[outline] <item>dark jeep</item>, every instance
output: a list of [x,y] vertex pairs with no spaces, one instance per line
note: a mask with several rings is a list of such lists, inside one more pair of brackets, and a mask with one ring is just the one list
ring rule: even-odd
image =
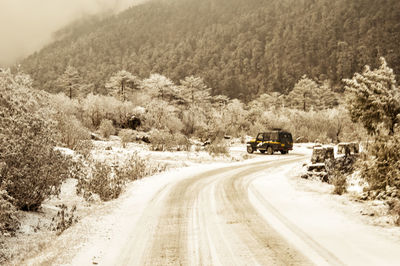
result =
[[262,153],[268,152],[266,154],[272,155],[275,151],[279,151],[283,154],[287,154],[291,150],[293,149],[293,142],[291,133],[277,129],[275,130],[259,133],[255,139],[250,140],[247,144],[247,152],[252,153],[258,150]]

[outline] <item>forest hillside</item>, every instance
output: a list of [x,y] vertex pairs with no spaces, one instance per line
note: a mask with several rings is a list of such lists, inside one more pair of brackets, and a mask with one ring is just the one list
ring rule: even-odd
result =
[[221,94],[247,102],[264,93],[288,93],[303,75],[320,82],[328,81],[332,90],[341,91],[343,87],[341,80],[361,71],[364,65],[379,66],[379,57],[384,57],[397,75],[400,73],[400,8],[400,2],[396,0],[379,1],[367,0],[319,0],[205,0],[201,1],[187,0],[159,1],[155,0],[129,9],[119,14],[103,19],[92,17],[72,24],[56,33],[54,42],[21,62],[24,71],[32,76],[36,86],[51,92],[59,92],[56,80],[70,65],[76,68],[88,87],[87,92],[105,93],[104,84],[114,72],[124,69],[141,78],[146,78],[152,73],[159,73],[170,78],[177,83],[186,76],[195,75],[203,78],[213,95]]

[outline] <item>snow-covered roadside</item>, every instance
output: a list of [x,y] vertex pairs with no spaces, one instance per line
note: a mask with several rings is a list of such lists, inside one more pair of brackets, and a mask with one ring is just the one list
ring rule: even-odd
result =
[[137,154],[153,162],[165,163],[170,166],[167,168],[175,168],[195,165],[201,163],[225,162],[240,161],[250,158],[257,158],[257,155],[248,155],[246,152],[246,144],[240,143],[237,139],[230,142],[229,154],[222,156],[213,156],[205,151],[204,147],[198,146],[196,149],[194,145],[191,151],[153,151],[149,149],[149,145],[142,143],[127,143],[126,148],[123,148],[121,143],[118,137],[114,136],[108,141],[94,141],[95,148],[92,152],[92,155],[95,160],[102,161],[114,161],[119,162],[124,160],[135,154]]
[[[207,164],[200,164],[178,169],[172,169],[154,176],[133,182],[126,189],[122,196],[116,200],[100,204],[90,210],[87,214],[79,223],[64,231],[62,235],[57,238],[53,239],[51,245],[46,246],[39,254],[34,254],[23,262],[25,264],[58,264],[85,265],[99,262],[109,246],[119,246],[110,244],[113,243],[123,242],[127,235],[125,229],[135,225],[142,214],[145,207],[154,196],[162,189],[164,193],[168,192],[168,186],[182,179],[191,177],[202,172],[227,166],[233,164],[225,162],[218,162]],[[237,165],[265,160],[266,156],[255,156],[257,157],[245,162],[236,162]],[[269,156],[269,160],[279,160],[279,155],[273,158]]]
[[[94,228],[104,228],[101,224],[92,227],[98,220],[111,225],[114,218],[119,216],[114,214],[105,219],[101,218],[119,209],[124,199],[128,198],[137,193],[134,198],[138,203],[136,209],[140,210],[141,201],[150,198],[151,194],[147,195],[148,190],[155,191],[163,185],[172,182],[186,173],[195,173],[199,171],[220,166],[250,158],[254,161],[266,159],[261,156],[248,156],[245,150],[245,145],[238,143],[234,144],[229,155],[213,157],[203,150],[188,152],[160,152],[150,151],[146,144],[130,143],[124,150],[118,138],[107,141],[94,141],[94,148],[91,153],[94,160],[110,163],[117,162],[122,163],[132,155],[136,154],[154,164],[158,163],[167,165],[167,172],[162,174],[136,181],[128,186],[120,199],[104,203],[99,200],[89,203],[80,196],[76,195],[76,179],[69,179],[64,182],[59,196],[50,198],[43,203],[41,211],[37,213],[20,212],[21,228],[16,237],[7,238],[8,253],[13,255],[12,264],[46,262],[53,264],[57,261],[62,261],[58,254],[49,243],[57,243],[56,248],[62,250],[70,250],[71,254],[79,250],[86,241],[94,235],[101,234],[106,237],[108,229],[100,230]],[[60,209],[61,204],[68,206],[69,210],[76,206],[75,216],[79,218],[79,222],[68,229],[59,236],[48,229],[52,226],[52,220]],[[67,155],[76,156],[73,151],[63,148],[58,148]],[[148,188],[141,192],[143,184],[148,184]]]
[[[109,202],[96,202],[89,205],[75,193],[76,180],[70,179],[63,184],[60,198],[53,198],[44,204],[47,213],[56,212],[55,205],[62,203],[78,206],[77,214],[81,218],[79,222],[66,230],[60,236],[50,235],[45,232],[34,233],[35,222],[31,222],[24,230],[33,234],[40,242],[30,244],[22,251],[29,255],[20,257],[16,260],[16,264],[63,264],[84,265],[94,263],[102,263],[102,259],[110,246],[117,247],[116,243],[124,243],[129,234],[126,234],[126,228],[133,228],[143,214],[144,209],[158,192],[167,193],[171,185],[183,179],[196,175],[205,171],[231,165],[237,165],[266,160],[278,160],[294,154],[311,156],[313,144],[296,144],[293,152],[283,156],[278,154],[271,156],[259,154],[247,155],[244,144],[236,143],[230,149],[230,155],[223,157],[213,157],[204,151],[196,152],[157,152],[151,151],[143,144],[129,144],[126,150],[121,147],[119,142],[98,142],[93,154],[97,160],[110,161],[121,161],[136,153],[157,162],[169,162],[170,166],[167,171],[129,184],[120,198]],[[366,204],[351,200],[350,196],[337,196],[331,194],[332,186],[318,181],[305,180],[298,177],[304,163],[298,163],[284,169],[277,168],[272,171],[276,176],[258,179],[253,185],[258,188],[263,189],[268,186],[267,190],[262,192],[266,195],[271,192],[279,200],[289,200],[286,205],[290,207],[291,201],[313,208],[316,202],[323,202],[324,209],[339,213],[343,217],[348,218],[356,224],[368,224],[372,218],[376,221],[375,217],[360,214]],[[292,219],[298,219],[310,225],[318,221],[303,220],[304,213],[298,213],[298,209],[292,215]],[[389,238],[400,236],[398,228],[389,227],[385,228]],[[291,178],[286,179],[278,178],[277,174],[282,172]],[[14,244],[23,245],[25,239],[21,238]],[[244,161],[238,162],[232,157]],[[290,191],[284,188],[291,187]]]
[[374,217],[364,216],[359,213],[366,208],[365,204],[352,200],[350,196],[339,196],[331,194],[332,186],[321,182],[301,179],[298,174],[302,166],[299,163],[275,169],[271,172],[258,174],[249,189],[250,199],[267,221],[294,245],[318,265],[323,265],[327,262],[332,263],[340,261],[346,264],[353,265],[398,265],[400,258],[400,228],[391,226],[372,226]]

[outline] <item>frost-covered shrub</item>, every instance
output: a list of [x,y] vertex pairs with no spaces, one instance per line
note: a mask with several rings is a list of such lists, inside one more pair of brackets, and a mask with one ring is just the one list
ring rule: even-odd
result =
[[150,137],[151,149],[155,151],[167,151],[171,150],[174,146],[174,139],[173,135],[169,132],[164,130],[153,130],[150,135]]
[[115,168],[115,174],[126,180],[133,181],[161,172],[165,170],[165,165],[160,164],[156,162],[151,162],[146,159],[141,157],[136,153],[131,156],[128,159],[124,164],[119,166]]
[[149,161],[135,153],[126,160],[126,162],[120,163],[115,163],[114,165],[110,166],[106,164],[98,162],[97,163],[91,162],[92,165],[85,175],[79,175],[77,187],[77,193],[89,201],[97,194],[102,201],[108,201],[119,197],[128,182],[137,180],[166,170],[166,165],[155,162]]
[[127,143],[130,142],[134,142],[136,139],[136,131],[135,131],[131,129],[121,129],[118,133],[119,138],[120,136],[121,142],[122,144],[125,149]]
[[180,151],[190,151],[191,145],[191,144],[188,138],[184,135],[180,133],[177,133],[173,135],[174,146],[175,145],[177,150]]
[[[54,150],[54,143],[52,137],[52,133],[47,127],[45,122],[33,116],[26,114],[20,115],[14,115],[8,118],[0,118],[0,127],[4,128],[3,135],[0,139],[0,161],[4,162],[5,166],[2,173],[1,180],[9,194],[15,199],[17,207],[24,210],[37,210],[43,200],[49,195],[55,193],[63,180],[68,174],[68,166],[67,159],[58,151]],[[8,116],[4,112],[1,114]]]
[[337,173],[334,175],[329,177],[329,183],[330,183],[335,186],[334,187],[333,193],[336,194],[340,195],[344,194],[347,190],[347,179],[345,175],[338,173]]
[[73,148],[74,150],[83,156],[83,158],[87,159],[89,158],[94,147],[94,146],[91,140],[79,140],[75,145]]
[[107,119],[111,120],[115,122],[118,127],[125,124],[131,116],[135,114],[133,111],[135,107],[132,102],[128,101],[122,101],[110,96],[88,94],[86,98],[83,99],[81,104],[83,112],[82,119],[84,125],[88,128],[94,129],[98,128],[100,124],[103,119]]
[[78,180],[77,189],[78,194],[81,194],[87,200],[91,199],[94,193],[98,195],[102,201],[108,201],[117,198],[121,193],[125,185],[125,181],[124,176],[116,175],[113,171],[112,167],[107,165],[103,163],[97,162],[92,166],[91,171],[91,175],[79,178]]
[[71,207],[73,208],[69,208],[64,204],[62,204],[57,206],[60,210],[58,211],[56,216],[54,217],[53,218],[50,226],[51,230],[56,231],[58,236],[59,235],[74,224],[78,222],[78,217],[75,216],[76,208],[76,206]]
[[229,147],[226,142],[222,141],[223,140],[219,141],[217,140],[206,146],[206,151],[211,155],[228,155],[229,153]]
[[393,199],[389,201],[388,200],[389,209],[389,213],[390,213],[395,216],[395,221],[394,221],[397,226],[400,226],[400,200],[398,199]]
[[390,136],[386,135],[378,137],[374,143],[369,148],[369,155],[367,159],[360,163],[361,174],[363,178],[365,178],[368,183],[371,190],[380,190],[384,191],[387,187],[394,187],[400,190],[400,135],[396,134],[395,136]]
[[8,233],[12,234],[18,229],[19,225],[19,223],[16,214],[17,210],[13,204],[14,199],[9,196],[6,190],[0,189],[0,233],[5,234],[3,233]]
[[54,128],[52,124],[44,119],[40,102],[41,98],[36,95],[34,91],[22,84],[9,73],[0,72],[0,122],[0,127],[2,130],[0,133],[0,164],[3,165],[0,178],[0,184],[15,201],[15,206],[19,209],[23,210],[34,211],[38,209],[45,198],[52,194],[57,194],[62,181],[69,175],[69,159],[54,149],[55,141]]
[[90,140],[90,133],[88,129],[84,127],[81,123],[75,116],[71,115],[66,115],[62,113],[59,113],[54,116],[57,123],[57,129],[59,140],[69,148],[73,149],[80,141]]
[[147,131],[153,129],[169,131],[169,132],[174,133],[181,131],[184,126],[180,120],[177,115],[178,109],[174,106],[162,100],[155,99],[147,104],[146,107],[147,112],[143,115],[144,119],[144,123],[142,126],[143,129]]
[[60,113],[69,116],[81,117],[83,114],[81,106],[82,106],[80,102],[76,99],[71,99],[63,93],[58,93],[60,94],[53,94],[49,95],[50,99],[49,98],[49,102],[52,108],[56,113]]
[[186,151],[190,150],[191,145],[190,142],[187,137],[180,133],[171,134],[169,131],[161,130],[153,130],[150,135],[150,141],[151,145],[150,148],[155,151],[175,151],[173,150],[182,151]]
[[381,128],[386,129],[391,136],[395,133],[395,128],[399,121],[398,117],[400,113],[400,93],[397,85],[395,72],[387,64],[386,59],[380,57],[381,64],[379,68],[372,70],[366,65],[362,73],[355,73],[352,79],[344,79],[345,87],[348,94],[348,102],[347,106],[351,115],[352,120],[361,122],[369,134],[381,134]]
[[107,138],[111,135],[115,134],[115,129],[111,120],[105,119],[103,119],[100,124],[99,129],[100,132],[103,137]]

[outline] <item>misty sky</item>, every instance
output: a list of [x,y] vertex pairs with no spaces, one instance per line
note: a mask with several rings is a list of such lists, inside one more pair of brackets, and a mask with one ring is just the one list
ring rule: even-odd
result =
[[8,65],[13,63],[18,59],[22,58],[39,49],[51,40],[51,34],[63,26],[74,20],[87,14],[92,14],[109,10],[120,11],[130,6],[135,3],[144,2],[141,0],[0,0],[0,66]]

